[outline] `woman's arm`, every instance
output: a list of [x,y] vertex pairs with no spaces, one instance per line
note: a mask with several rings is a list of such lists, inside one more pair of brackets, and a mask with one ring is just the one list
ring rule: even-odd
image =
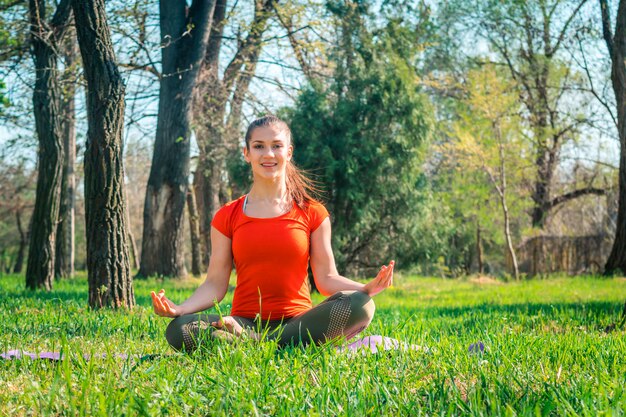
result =
[[393,280],[393,273],[394,261],[391,261],[389,265],[382,267],[376,278],[368,283],[364,284],[356,282],[340,275],[337,271],[331,245],[331,225],[328,217],[322,223],[311,235],[311,246],[310,263],[313,273],[316,285],[321,294],[327,296],[343,290],[354,290],[361,291],[373,296],[382,291],[391,285]]
[[205,280],[188,299],[179,305],[172,303],[165,295],[165,291],[161,290],[158,294],[151,292],[155,314],[168,317],[175,317],[186,314],[190,314],[205,310],[213,306],[216,301],[221,301],[227,292],[230,275],[232,268],[232,255],[231,240],[213,227],[211,229],[211,241],[212,251],[207,275]]

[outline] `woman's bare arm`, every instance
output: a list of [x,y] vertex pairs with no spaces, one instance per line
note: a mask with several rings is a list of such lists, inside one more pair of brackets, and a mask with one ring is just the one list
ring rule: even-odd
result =
[[343,290],[354,290],[361,291],[373,296],[384,290],[392,284],[393,276],[394,261],[391,261],[389,265],[383,265],[377,276],[373,280],[366,284],[356,282],[340,275],[337,271],[331,245],[331,225],[328,217],[322,223],[311,235],[311,248],[310,263],[313,273],[316,285],[321,294],[327,296]]
[[179,305],[173,304],[165,295],[165,291],[161,290],[157,295],[153,290],[152,295],[154,310],[157,315],[168,317],[175,317],[186,314],[190,314],[205,310],[213,306],[217,300],[217,302],[221,301],[227,292],[230,275],[232,268],[232,255],[231,240],[213,227],[211,229],[211,241],[212,251],[207,275],[205,280],[188,299]]

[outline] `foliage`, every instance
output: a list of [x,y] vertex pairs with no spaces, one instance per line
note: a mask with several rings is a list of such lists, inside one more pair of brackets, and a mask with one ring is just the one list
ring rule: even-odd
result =
[[8,107],[12,104],[9,98],[8,90],[7,86],[9,75],[14,67],[18,65],[19,61],[26,57],[28,50],[28,44],[27,40],[28,32],[24,16],[28,15],[25,9],[26,3],[7,0],[0,0],[0,42],[0,120],[8,118],[7,111]]
[[[173,353],[163,337],[168,321],[152,314],[149,291],[162,284],[155,280],[136,282],[138,306],[131,312],[86,309],[86,277],[57,283],[53,293],[23,291],[23,277],[11,276],[0,278],[0,350],[21,349],[28,351],[62,351],[69,359],[58,363],[26,360],[5,362],[0,369],[0,415],[23,415],[34,409],[40,415],[280,415],[619,415],[626,407],[626,370],[624,332],[605,333],[599,330],[614,320],[621,309],[626,289],[620,279],[560,278],[504,284],[496,281],[448,280],[399,276],[394,286],[376,297],[377,313],[365,334],[380,334],[429,348],[429,351],[392,351],[352,356],[337,352],[331,347],[276,350],[273,343],[254,344],[245,341],[236,345],[211,345],[194,356]],[[164,282],[166,290],[176,300],[188,297],[199,282]],[[117,353],[158,355],[139,363],[110,356]],[[486,348],[483,354],[468,352],[469,345],[482,340]],[[82,355],[106,353],[108,358],[83,359]]]
[[513,232],[519,238],[521,231],[520,221],[529,205],[529,200],[525,168],[532,166],[531,146],[525,138],[523,124],[519,115],[520,109],[514,84],[494,66],[486,65],[468,72],[464,98],[458,102],[457,109],[458,120],[452,124],[449,141],[443,143],[437,148],[442,156],[442,174],[448,176],[449,186],[442,193],[442,197],[452,208],[459,226],[468,236],[467,245],[476,245],[476,227],[480,228],[483,241],[490,247],[496,246],[496,251],[490,250],[491,260],[502,265],[505,251],[505,241],[502,196],[506,197],[506,204],[509,215],[519,223]]
[[393,258],[405,263],[416,260],[414,244],[420,238],[412,221],[420,214],[420,189],[424,189],[424,179],[420,171],[421,147],[428,139],[431,130],[430,107],[424,95],[419,92],[414,68],[409,59],[411,45],[400,42],[404,36],[409,37],[410,29],[395,21],[390,21],[381,29],[369,29],[363,20],[365,12],[359,8],[345,9],[334,3],[331,8],[338,23],[342,48],[336,48],[332,56],[335,66],[334,79],[329,85],[309,87],[300,94],[293,108],[283,110],[290,123],[294,136],[296,164],[313,173],[324,190],[333,225],[333,241],[339,267],[355,272],[362,268],[374,268]]

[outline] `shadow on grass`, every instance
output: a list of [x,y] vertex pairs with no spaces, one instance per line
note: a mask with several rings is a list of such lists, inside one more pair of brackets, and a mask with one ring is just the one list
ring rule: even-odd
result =
[[565,312],[584,313],[586,316],[593,315],[619,314],[624,304],[620,302],[598,301],[589,301],[587,302],[568,302],[546,303],[529,302],[523,303],[505,304],[485,303],[469,306],[439,307],[428,307],[420,309],[427,317],[446,317],[453,318],[471,315],[486,315],[491,316],[495,315],[526,316],[535,316],[540,315],[546,317],[561,315]]

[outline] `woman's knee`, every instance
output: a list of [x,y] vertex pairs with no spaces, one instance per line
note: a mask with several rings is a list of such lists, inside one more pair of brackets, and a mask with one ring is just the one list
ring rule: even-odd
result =
[[207,319],[197,314],[192,314],[188,315],[180,316],[171,321],[168,326],[165,333],[166,339],[173,349],[180,351],[192,352],[197,348],[201,332],[209,327]]
[[375,305],[373,300],[367,293],[360,291],[352,291],[349,295],[351,310],[355,322],[361,323],[366,326],[372,321],[375,311]]
[[179,351],[183,349],[184,342],[183,335],[183,325],[189,322],[182,319],[186,316],[179,316],[172,320],[167,327],[165,333],[166,339],[172,348]]
[[362,323],[367,326],[372,321],[375,311],[375,306],[374,302],[370,296],[364,292],[351,290],[347,291],[340,291],[334,294],[328,299],[338,299],[349,300],[350,320],[351,324],[358,323]]

